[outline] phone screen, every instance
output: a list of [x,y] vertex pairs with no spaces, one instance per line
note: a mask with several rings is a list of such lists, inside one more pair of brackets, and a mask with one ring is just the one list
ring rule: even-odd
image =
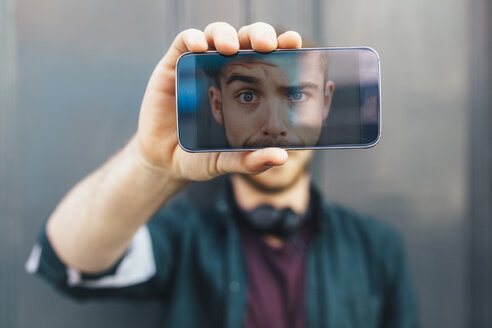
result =
[[248,150],[266,147],[277,147],[298,149],[335,148],[363,148],[372,146],[378,141],[380,134],[380,83],[379,58],[376,52],[369,48],[319,48],[317,49],[279,50],[265,54],[252,51],[241,51],[233,56],[225,56],[212,52],[183,54],[178,60],[176,70],[176,84],[178,139],[181,147],[189,151],[211,151]]

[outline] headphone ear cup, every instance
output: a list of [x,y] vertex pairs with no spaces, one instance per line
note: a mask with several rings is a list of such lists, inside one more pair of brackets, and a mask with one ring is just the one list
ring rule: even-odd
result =
[[269,205],[261,205],[250,211],[242,211],[242,216],[249,225],[258,230],[264,233],[270,234],[279,238],[284,239],[291,237],[302,223],[304,216],[299,215],[289,208],[285,208],[281,210],[275,208]]
[[282,215],[281,211],[269,205],[261,205],[256,208],[250,211],[244,211],[243,213],[246,219],[255,227],[261,229],[270,229],[277,225],[281,219]]
[[282,216],[283,218],[282,223],[283,227],[282,228],[286,233],[291,234],[295,232],[295,231],[300,225],[303,220],[303,216],[301,216],[296,213],[291,209],[287,208],[282,210],[283,214]]

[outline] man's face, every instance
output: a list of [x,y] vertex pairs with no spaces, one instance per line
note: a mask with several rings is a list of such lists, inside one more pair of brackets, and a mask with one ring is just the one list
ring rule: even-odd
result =
[[322,125],[328,114],[334,87],[333,81],[325,81],[324,66],[318,54],[311,53],[302,55],[276,58],[269,60],[235,60],[222,69],[220,81],[220,89],[214,86],[209,88],[209,97],[214,118],[219,124],[223,125],[228,144],[232,147],[302,146],[313,146],[317,144],[321,131]]

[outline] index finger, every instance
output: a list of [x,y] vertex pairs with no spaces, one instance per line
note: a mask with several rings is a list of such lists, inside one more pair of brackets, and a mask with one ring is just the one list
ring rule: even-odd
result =
[[184,53],[188,51],[195,52],[203,52],[208,50],[208,44],[205,36],[202,31],[195,29],[187,29],[178,34],[174,40],[171,46],[163,58],[159,62],[153,72],[148,83],[148,90],[154,90],[160,92],[170,93],[174,94],[174,83],[169,83],[170,76],[174,81],[174,72],[177,59]]
[[229,24],[222,22],[210,23],[205,29],[204,32],[210,48],[214,48],[220,53],[227,55],[231,55],[236,53],[239,49],[239,45],[238,36],[236,31],[234,27]]
[[167,68],[174,69],[177,60],[183,53],[188,51],[193,52],[203,52],[208,50],[208,44],[204,33],[197,29],[188,29],[181,32],[177,35],[168,51],[161,61]]

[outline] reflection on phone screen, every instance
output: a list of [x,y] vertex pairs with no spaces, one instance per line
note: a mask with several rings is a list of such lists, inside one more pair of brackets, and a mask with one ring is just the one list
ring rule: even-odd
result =
[[278,51],[267,55],[250,51],[229,57],[214,53],[190,54],[181,58],[178,67],[178,127],[180,142],[187,150],[247,149],[273,146],[291,148],[368,145],[376,141],[379,131],[379,62],[375,53],[366,49],[338,49]]

